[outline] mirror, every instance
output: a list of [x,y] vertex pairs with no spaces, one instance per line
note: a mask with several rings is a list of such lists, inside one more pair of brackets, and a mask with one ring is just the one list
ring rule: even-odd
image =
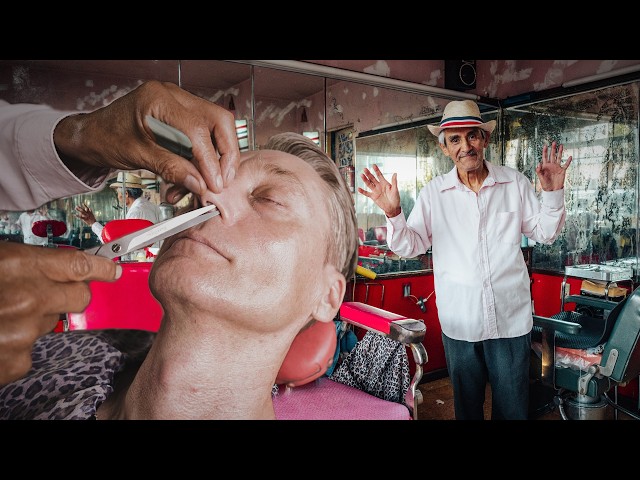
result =
[[184,60],[180,62],[181,74],[181,86],[193,94],[217,104],[234,113],[236,121],[236,130],[241,151],[250,149],[253,144],[253,131],[252,78],[251,65],[215,60]]
[[309,136],[324,149],[325,145],[325,100],[324,87],[325,81],[323,77],[313,75],[296,73],[264,67],[254,67],[254,85],[255,113],[254,117],[255,139],[255,149],[262,149],[272,135],[279,132],[292,131]]
[[[56,109],[70,111],[89,111],[104,106],[135,88],[144,81],[152,79],[178,83],[178,60],[1,60],[0,65],[0,98],[11,103],[33,103],[49,105]],[[114,190],[106,188],[99,192],[56,200],[43,206],[42,210],[51,217],[66,223],[68,229],[62,236],[53,239],[57,243],[64,243],[86,248],[97,245],[99,241],[91,229],[74,215],[75,206],[85,202],[91,207],[97,219],[102,222],[123,217],[123,209],[118,204]],[[15,222],[20,212],[0,212],[8,217],[9,227],[3,227],[3,232],[8,231],[9,239],[22,242],[22,232]],[[158,192],[150,190],[144,193],[159,203]]]

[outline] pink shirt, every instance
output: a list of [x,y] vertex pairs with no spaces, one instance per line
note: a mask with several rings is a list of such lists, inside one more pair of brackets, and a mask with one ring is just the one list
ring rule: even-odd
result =
[[111,172],[105,169],[96,169],[86,174],[84,178],[79,178],[66,167],[57,154],[53,141],[53,129],[64,116],[81,112],[61,112],[44,105],[26,104],[10,104],[0,99],[0,210],[9,210],[14,211],[35,209],[52,200],[83,193],[100,191],[103,187],[106,180]]
[[423,254],[432,246],[434,282],[438,315],[443,333],[450,338],[472,342],[498,338],[509,338],[524,335],[532,329],[532,313],[529,276],[520,246],[522,234],[539,243],[551,244],[560,233],[565,221],[564,189],[550,192],[541,191],[541,202],[528,179],[515,169],[484,162],[490,172],[477,195],[459,180],[455,166],[449,173],[434,178],[420,192],[416,203],[406,221],[403,213],[387,220],[387,239],[389,248],[398,255],[410,258]]

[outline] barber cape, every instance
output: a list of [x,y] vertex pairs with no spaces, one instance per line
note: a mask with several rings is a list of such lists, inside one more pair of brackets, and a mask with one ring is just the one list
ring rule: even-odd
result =
[[363,337],[344,358],[329,378],[337,382],[357,388],[384,400],[405,404],[405,395],[410,385],[409,365],[406,347],[402,343],[374,332],[367,331]]
[[114,390],[113,385],[115,375],[129,365],[140,364],[147,354],[155,336],[155,332],[123,329],[75,331],[48,334],[35,341],[32,353],[32,367],[26,376],[0,388],[0,420],[35,420],[39,419],[60,420],[95,419],[96,410]]

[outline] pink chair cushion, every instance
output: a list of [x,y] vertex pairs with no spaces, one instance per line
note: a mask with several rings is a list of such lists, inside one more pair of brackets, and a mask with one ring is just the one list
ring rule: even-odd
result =
[[291,389],[282,388],[272,399],[277,420],[412,420],[408,407],[401,404],[381,399],[355,388],[331,380],[327,377],[321,377],[313,382]]

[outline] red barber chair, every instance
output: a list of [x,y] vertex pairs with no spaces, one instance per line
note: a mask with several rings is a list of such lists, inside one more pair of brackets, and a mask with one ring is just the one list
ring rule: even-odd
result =
[[[418,386],[422,378],[423,366],[427,360],[427,354],[422,343],[426,330],[424,323],[418,320],[408,318],[359,302],[343,302],[338,318],[350,326],[362,328],[374,335],[412,350],[415,370],[403,398],[399,401],[386,400],[377,389],[375,395],[359,388],[368,383],[371,378],[357,380],[358,375],[356,371],[348,384],[324,375],[333,360],[336,347],[336,329],[333,323],[317,322],[306,330],[300,332],[292,344],[276,379],[279,389],[273,400],[276,417],[282,420],[409,420],[418,418],[418,406],[423,400]],[[359,365],[356,369],[365,377],[380,372],[379,365]],[[376,346],[374,341],[366,347],[369,352],[366,358],[372,362],[385,360],[375,351],[370,351],[369,345]]]
[[65,223],[59,220],[47,219],[49,220],[40,220],[33,223],[32,228],[33,235],[43,238],[47,238],[47,244],[44,246],[53,248],[60,247],[70,247],[66,245],[58,245],[53,242],[53,238],[63,235],[67,232],[67,227]]
[[[282,420],[329,419],[379,419],[402,420],[417,419],[417,407],[422,401],[421,392],[417,388],[422,377],[422,366],[428,359],[422,343],[425,333],[425,325],[421,321],[407,318],[381,309],[357,302],[343,302],[337,319],[347,325],[361,328],[406,347],[413,353],[415,371],[402,401],[395,402],[384,399],[352,386],[333,380],[325,374],[334,361],[337,344],[336,322],[316,322],[299,333],[293,342],[276,379],[278,391],[273,400],[276,418]],[[116,328],[158,331],[162,317],[162,308],[149,290],[148,279],[152,262],[123,262],[123,276],[115,282],[90,282],[92,297],[88,307],[82,313],[68,313],[65,330],[79,330]],[[134,220],[118,220],[106,224],[103,236],[108,242],[145,226]]]

